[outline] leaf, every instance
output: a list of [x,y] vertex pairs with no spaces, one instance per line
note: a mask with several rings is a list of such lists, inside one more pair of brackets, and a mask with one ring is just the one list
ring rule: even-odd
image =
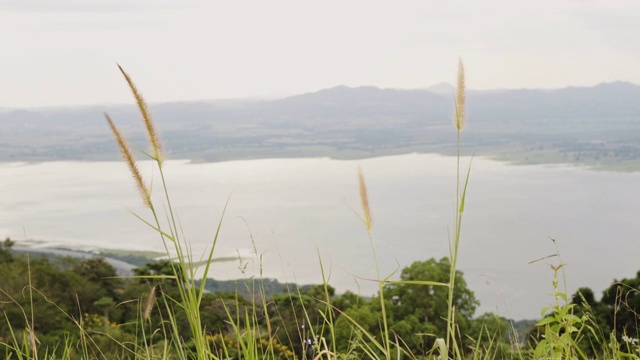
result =
[[448,353],[446,344],[443,338],[437,338],[435,341],[435,345],[436,345],[440,354],[440,358],[445,359],[443,358],[448,358]]
[[571,314],[569,314],[565,316],[565,320],[566,319],[571,321],[571,323],[581,323],[581,321],[579,317],[575,315]]
[[553,309],[553,307],[547,306],[543,308],[542,308],[541,312],[541,316],[544,317],[545,317],[548,311],[552,309]]
[[561,298],[566,302],[568,301],[567,295],[565,293],[561,292],[556,292],[556,297],[560,297]]
[[460,204],[459,211],[460,214],[464,212],[466,193],[468,185],[469,178],[470,176],[471,163],[470,161],[465,181],[465,182],[461,196],[461,200]]
[[567,333],[573,333],[579,331],[579,329],[574,326],[570,326],[568,327],[567,328]]
[[393,280],[391,281],[387,281],[387,284],[397,284],[418,285],[424,285],[437,286],[441,286],[448,287],[449,285],[450,284],[440,282],[421,280]]
[[541,326],[556,322],[556,319],[553,317],[550,316],[543,319],[538,322],[537,322],[535,326]]

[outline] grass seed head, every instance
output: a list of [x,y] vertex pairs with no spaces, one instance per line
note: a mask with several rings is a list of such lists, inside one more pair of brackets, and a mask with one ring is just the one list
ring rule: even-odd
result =
[[461,59],[459,59],[458,70],[458,74],[456,94],[455,103],[456,112],[455,125],[459,133],[464,128],[465,122],[465,82],[464,67]]
[[143,313],[143,318],[147,321],[150,317],[152,308],[155,301],[156,295],[156,286],[153,286],[151,289],[146,301],[145,306]]
[[119,69],[125,78],[135,99],[147,131],[148,138],[152,148],[152,157],[162,165],[163,157],[162,146],[160,140],[146,103],[144,99],[130,77],[118,63]]
[[363,219],[368,230],[370,231],[372,226],[372,219],[369,204],[366,186],[363,173],[361,168],[359,168],[358,176],[359,180],[359,186],[360,194],[364,215]]
[[114,135],[123,158],[127,164],[136,184],[138,191],[142,198],[144,205],[150,208],[152,207],[151,200],[150,191],[146,185],[145,185],[140,172],[134,160],[133,156],[122,135],[113,122],[109,115],[105,113],[105,117]]

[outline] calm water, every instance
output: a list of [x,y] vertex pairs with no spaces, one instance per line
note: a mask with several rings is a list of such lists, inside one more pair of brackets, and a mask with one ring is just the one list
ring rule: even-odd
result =
[[[239,262],[216,263],[212,275],[220,280],[248,276],[261,272],[253,247],[262,257],[262,276],[303,283],[321,282],[319,255],[331,274],[330,283],[340,291],[350,289],[365,295],[373,294],[376,284],[358,278],[374,278],[374,266],[367,234],[352,208],[360,212],[357,178],[358,165],[365,172],[374,221],[374,238],[382,270],[387,273],[416,261],[448,254],[447,235],[452,225],[455,194],[455,158],[433,155],[413,154],[353,161],[322,159],[277,159],[191,164],[186,161],[169,161],[166,166],[169,189],[187,240],[199,255],[210,245],[226,199],[231,197],[215,256],[242,256],[248,264],[245,275],[239,271]],[[558,260],[527,264],[555,251],[550,237],[556,238],[567,272],[569,293],[582,286],[590,286],[598,295],[614,278],[633,277],[639,268],[640,192],[636,190],[640,174],[593,172],[570,167],[516,166],[476,158],[473,162],[461,243],[459,266],[482,304],[477,314],[490,310],[513,318],[536,318],[542,307],[550,303],[552,272],[548,264]],[[0,236],[11,236],[13,240],[40,239],[47,246],[163,250],[158,236],[127,210],[149,217],[143,208],[124,164],[117,162],[49,162],[33,164],[0,162]],[[150,162],[140,163],[147,177],[159,185],[159,178]]]

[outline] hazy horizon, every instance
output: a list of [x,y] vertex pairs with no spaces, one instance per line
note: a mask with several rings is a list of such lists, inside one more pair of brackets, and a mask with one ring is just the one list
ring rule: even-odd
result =
[[[384,90],[411,91],[429,91],[438,94],[444,93],[434,88],[442,86],[449,86],[454,87],[453,83],[443,82],[420,88],[390,88],[380,87],[373,85],[367,85],[351,86],[339,84],[334,86],[297,93],[274,95],[268,95],[248,97],[226,98],[214,98],[183,100],[147,101],[150,106],[162,104],[212,102],[265,102],[289,98],[295,96],[315,93],[336,88],[345,87],[353,89],[372,87]],[[0,106],[0,111],[31,110],[44,110],[93,108],[97,107],[112,106],[135,106],[134,101],[122,101],[124,102],[100,103],[94,103],[70,105],[35,106],[17,107]],[[548,91],[552,91],[573,88],[591,88],[605,84],[622,83],[627,83],[636,86],[640,86],[640,82],[636,83],[622,80],[613,80],[615,81],[602,82],[591,85],[587,85],[579,86],[569,85],[561,87],[545,88],[541,87],[535,88],[531,87],[513,88],[500,88],[482,89],[466,88],[467,93],[480,92],[497,92],[517,90]]]

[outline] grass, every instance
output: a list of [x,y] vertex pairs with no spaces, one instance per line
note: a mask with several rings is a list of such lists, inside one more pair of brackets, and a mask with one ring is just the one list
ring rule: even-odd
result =
[[[204,323],[202,310],[206,279],[210,270],[224,217],[223,211],[207,254],[197,256],[191,252],[189,242],[183,238],[179,221],[173,210],[168,183],[163,170],[164,158],[162,143],[143,97],[124,68],[119,67],[134,97],[147,133],[149,149],[139,151],[154,161],[158,176],[153,187],[141,175],[130,147],[109,114],[105,116],[138,190],[139,195],[149,214],[133,214],[156,233],[167,257],[171,258],[169,274],[137,275],[138,280],[171,281],[178,287],[174,297],[154,287],[150,289],[145,299],[139,299],[137,322],[128,325],[136,328],[136,339],[124,340],[102,332],[120,350],[108,353],[91,335],[96,332],[89,328],[90,318],[64,313],[77,327],[79,342],[61,338],[58,349],[40,349],[33,324],[34,311],[23,311],[27,331],[16,331],[7,318],[11,331],[11,338],[2,340],[7,350],[7,358],[24,359],[228,359],[279,359],[296,357],[290,349],[302,343],[302,351],[297,357],[312,359],[404,359],[408,358],[451,359],[491,359],[496,357],[548,359],[589,359],[580,344],[587,334],[591,334],[591,349],[600,356],[607,359],[638,358],[637,353],[617,342],[615,337],[598,331],[597,324],[586,314],[581,317],[574,314],[575,305],[569,302],[566,292],[560,290],[560,276],[564,270],[563,262],[552,265],[554,305],[542,310],[543,319],[536,325],[542,334],[527,349],[512,343],[507,350],[502,349],[501,335],[484,325],[474,339],[461,332],[455,297],[463,284],[457,282],[459,251],[463,245],[462,226],[471,168],[461,165],[461,137],[465,122],[465,83],[463,63],[459,61],[454,123],[457,133],[457,168],[453,225],[450,236],[447,281],[436,281],[432,279],[394,280],[395,272],[384,274],[380,272],[373,231],[374,221],[368,199],[365,175],[359,170],[358,179],[362,210],[358,215],[366,232],[375,266],[378,295],[374,298],[378,329],[373,331],[354,312],[344,311],[335,304],[330,285],[330,275],[319,256],[323,284],[312,296],[297,289],[289,289],[289,306],[302,309],[301,313],[292,312],[295,329],[281,329],[278,320],[286,316],[287,308],[272,304],[258,278],[246,284],[254,298],[243,308],[236,292],[235,302],[220,301],[231,331],[225,334],[211,332]],[[408,319],[399,319],[392,325],[390,321],[392,303],[386,292],[398,285],[434,289],[446,289],[447,297],[439,300],[446,305],[445,331],[440,334],[412,334],[432,339],[430,347],[418,355],[408,344],[412,339],[398,335],[401,329],[395,325]],[[151,328],[149,320],[152,311],[156,311],[163,317],[160,328]],[[30,300],[32,310],[34,298],[38,295],[30,280],[24,293]],[[349,331],[348,344],[340,344],[338,334],[344,327]],[[201,269],[204,280],[197,285],[195,277]],[[181,327],[182,317],[186,322],[188,331]],[[159,196],[153,193],[154,188],[160,190]]]

